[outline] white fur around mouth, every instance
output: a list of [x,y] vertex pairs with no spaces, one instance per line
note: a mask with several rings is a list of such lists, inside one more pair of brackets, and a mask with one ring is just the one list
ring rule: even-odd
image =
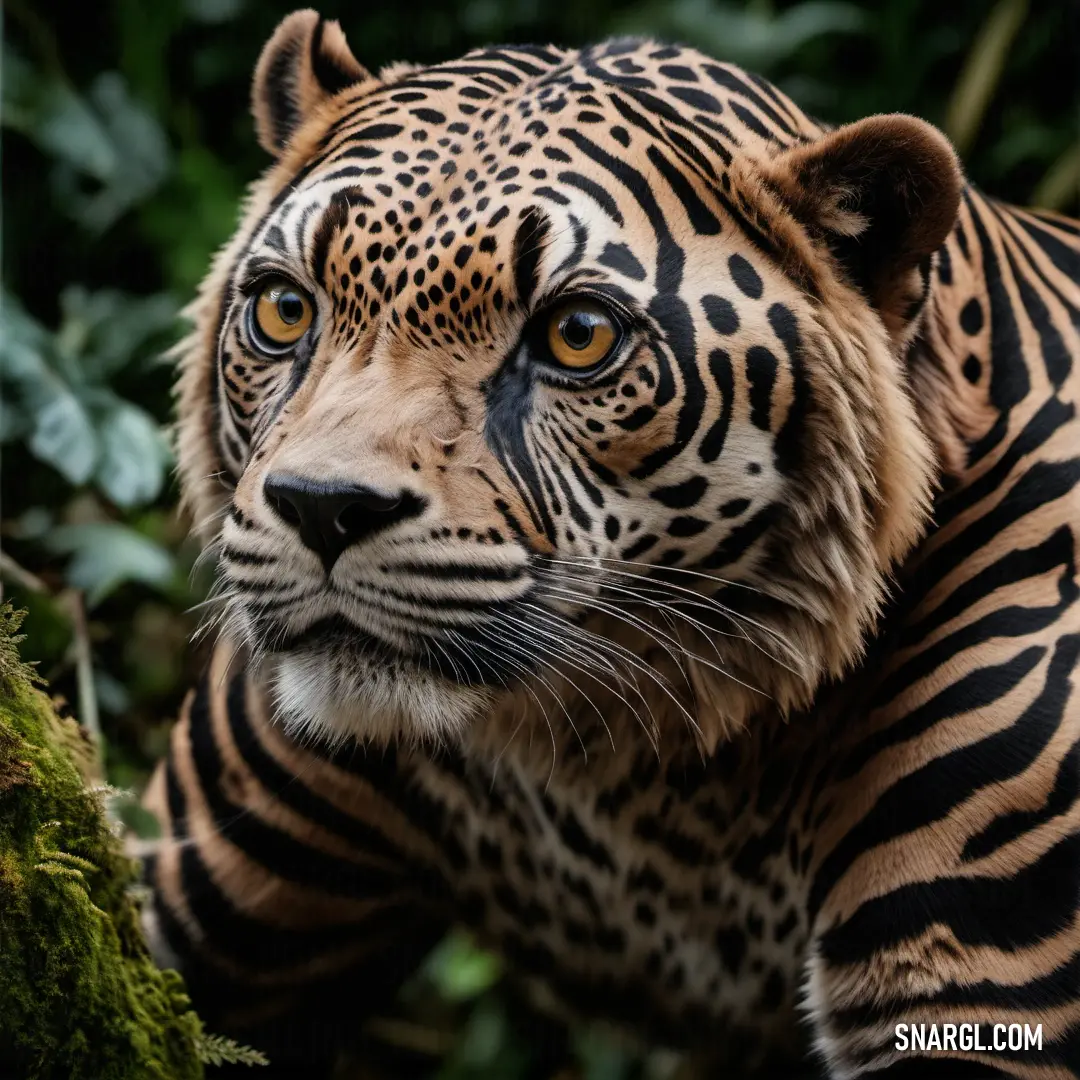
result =
[[411,665],[407,673],[372,656],[334,647],[319,649],[304,649],[271,657],[266,660],[277,716],[292,737],[338,743],[350,739],[383,742],[401,736],[429,741],[440,741],[458,735],[491,701],[492,692],[487,688],[463,686]]

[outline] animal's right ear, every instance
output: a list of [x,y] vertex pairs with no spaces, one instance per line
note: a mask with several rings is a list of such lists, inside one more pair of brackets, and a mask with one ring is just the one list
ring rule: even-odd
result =
[[322,102],[350,86],[373,77],[353,56],[338,22],[325,20],[313,9],[295,11],[283,20],[263,49],[255,70],[252,88],[252,109],[259,143],[270,155],[279,156],[293,134]]

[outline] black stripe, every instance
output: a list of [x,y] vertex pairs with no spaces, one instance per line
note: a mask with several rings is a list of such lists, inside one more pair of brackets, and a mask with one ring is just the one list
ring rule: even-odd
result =
[[983,269],[990,309],[989,314],[991,329],[991,375],[989,393],[991,404],[1000,411],[1007,411],[1024,399],[1030,391],[1030,381],[1026,366],[1022,340],[1017,323],[1012,301],[1004,284],[1002,270],[982,216],[983,211],[981,203],[976,203],[973,193],[969,189],[964,191],[964,198],[967,203],[983,260]]
[[[1063,427],[1071,422],[1076,414],[1075,405],[1053,397],[1044,402],[1013,440],[1008,449],[991,468],[981,476],[956,492],[948,494],[938,500],[934,516],[939,530],[986,498],[1001,490],[1009,475],[1023,458],[1033,455]],[[927,577],[926,584],[932,586],[942,579],[932,571]],[[919,588],[920,597],[925,594],[925,588]]]
[[732,413],[734,394],[733,372],[729,354],[724,349],[716,348],[709,353],[709,369],[720,396],[719,414],[703,437],[699,447],[699,457],[705,464],[714,461],[722,452]]
[[778,469],[786,473],[791,473],[797,468],[801,460],[805,420],[811,405],[812,392],[806,369],[797,321],[791,309],[785,304],[777,302],[768,307],[768,320],[773,331],[784,346],[788,356],[792,380],[792,400],[782,426],[775,439],[775,455]]
[[1043,645],[1031,645],[1006,661],[972,670],[950,683],[921,705],[913,709],[897,721],[865,738],[845,756],[836,771],[837,781],[853,778],[874,757],[891,747],[915,739],[943,720],[961,713],[984,708],[1010,693],[1036,666],[1047,653]]
[[530,76],[541,76],[548,70],[527,62],[504,51],[496,49],[489,49],[477,54],[479,59],[492,60],[507,64]]
[[851,828],[824,861],[814,882],[814,896],[819,898],[826,882],[837,883],[860,856],[892,840],[944,819],[953,809],[981,789],[1020,775],[1039,757],[1059,729],[1071,694],[1070,677],[1080,654],[1080,636],[1075,635],[1060,640],[1051,658],[1041,692],[1012,724],[977,741],[942,754],[904,776],[881,794],[863,818]]
[[1024,580],[1046,574],[1057,567],[1065,568],[1069,578],[1075,574],[1075,544],[1071,529],[1065,524],[1040,543],[1031,547],[1007,552],[1000,558],[957,585],[941,603],[923,618],[905,625],[899,639],[899,649],[913,647],[926,640],[943,626],[989,596],[997,590]]
[[392,568],[383,568],[397,573],[404,572],[439,580],[462,581],[488,581],[511,582],[520,580],[526,574],[526,567],[522,565],[490,565],[456,562],[439,563],[435,562],[405,561],[393,563]]
[[969,560],[971,556],[1016,522],[1063,497],[1073,490],[1080,480],[1080,459],[1076,458],[1058,462],[1039,461],[1020,477],[1000,502],[980,517],[976,517],[957,534],[926,557],[917,571],[906,584],[904,601],[910,611],[939,583]]
[[[274,875],[304,886],[318,882],[321,889],[334,896],[371,899],[388,890],[402,887],[401,875],[379,868],[357,865],[319,851],[288,833],[261,820],[252,809],[232,802],[223,788],[225,769],[212,729],[207,675],[200,687],[196,704],[192,709],[189,731],[192,757],[203,797],[223,838]],[[243,683],[233,683],[239,687],[236,699],[230,694],[225,703],[225,708],[243,707]]]
[[1073,918],[1080,889],[1080,833],[1067,836],[1013,876],[947,877],[904,885],[883,896],[866,901],[848,919],[824,933],[819,940],[820,955],[829,964],[849,964],[863,961],[876,950],[891,948],[920,935],[937,923],[948,927],[961,945],[998,947],[1013,950],[1031,946],[1060,932]]
[[589,196],[611,220],[621,227],[625,225],[625,221],[614,199],[606,189],[589,178],[575,171],[565,170],[558,174],[557,179],[568,186],[576,188]]
[[1057,230],[1070,233],[1070,224],[1075,229],[1074,223],[1038,219],[1036,215],[1018,215],[1014,218],[1045,253],[1055,267],[1071,282],[1080,282],[1080,251],[1064,242],[1053,233]]
[[[870,1001],[851,1007],[830,1012],[830,1024],[842,1030],[913,1016],[920,1016],[919,1006],[944,1009],[950,1006],[981,1007],[1009,1010],[1020,1007],[1031,1016],[1076,1001],[1080,982],[1080,952],[1069,958],[1049,973],[1015,986],[995,980],[983,980],[969,984],[948,983],[939,990],[928,994],[915,993],[906,988],[902,999],[878,1003]],[[978,1018],[970,1014],[973,1022]]]
[[[733,529],[729,535],[707,556],[699,563],[703,569],[715,569],[737,562],[749,549],[778,519],[780,508],[778,503],[768,503],[760,509],[747,521]],[[715,593],[714,597],[719,597],[722,593]]]
[[[1023,268],[1017,266],[1016,258],[1010,249],[1009,238],[1003,237],[1003,246],[1012,275],[1017,284],[1021,301],[1039,338],[1040,349],[1048,380],[1057,389],[1061,388],[1072,369],[1072,356],[1053,320],[1046,304],[1033,283],[1033,279],[1038,279],[1038,273],[1029,261]],[[1073,309],[1074,319],[1077,312]]]
[[290,772],[266,749],[251,725],[247,697],[251,689],[243,672],[233,679],[228,692],[228,719],[230,731],[237,750],[245,765],[273,798],[277,799],[313,823],[348,840],[360,852],[368,853],[393,862],[401,862],[404,854],[398,845],[360,819],[344,812],[305,783],[303,775]]
[[873,704],[877,706],[890,700],[921,679],[940,669],[948,669],[960,654],[994,639],[1021,638],[1033,635],[1057,622],[1080,594],[1080,586],[1073,571],[1066,569],[1058,580],[1059,604],[1038,606],[1024,606],[1016,604],[1000,607],[944,636],[901,665],[882,682],[876,691]]
[[[752,87],[730,69],[711,64],[707,64],[702,68],[713,81],[731,93],[744,98],[750,102],[780,131],[789,136],[795,137],[795,131],[775,109]],[[763,128],[755,116],[754,121],[760,129],[759,133],[768,138],[776,134]]]
[[[649,306],[648,313],[664,330],[666,343],[680,371],[683,381],[683,394],[672,442],[651,452],[632,472],[633,479],[647,479],[681,452],[696,432],[704,407],[704,386],[697,363],[694,326],[688,307],[679,295],[685,267],[685,253],[673,238],[661,209],[648,183],[640,172],[607,152],[574,129],[562,128],[559,133],[585,155],[607,170],[630,191],[649,221],[657,238],[656,283],[657,292]],[[659,380],[654,399],[655,406],[660,408],[675,396],[674,378],[667,368],[662,350],[654,350],[658,355]]]
[[362,80],[351,73],[344,71],[335,64],[332,57],[322,51],[322,41],[325,19],[320,17],[311,38],[310,59],[313,75],[322,88],[330,94],[335,94]]
[[682,205],[695,232],[701,235],[718,235],[721,231],[721,225],[714,213],[707,207],[682,171],[674,167],[657,147],[651,145],[647,150],[647,156],[650,161],[667,182],[671,189]]
[[529,207],[522,213],[520,223],[515,233],[512,246],[512,259],[516,292],[522,307],[527,308],[538,285],[538,266],[550,228],[550,220],[538,207]]
[[1069,811],[1080,794],[1080,741],[1073,744],[1060,763],[1054,784],[1042,806],[1033,810],[1016,810],[998,816],[982,830],[968,839],[960,857],[966,861],[982,858],[1026,833],[1034,830],[1046,822]]

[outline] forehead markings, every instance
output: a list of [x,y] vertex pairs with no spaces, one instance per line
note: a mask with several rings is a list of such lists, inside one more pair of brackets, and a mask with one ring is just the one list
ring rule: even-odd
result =
[[520,223],[515,233],[512,246],[515,288],[520,304],[527,309],[539,283],[539,262],[551,229],[550,218],[534,205],[524,209],[520,215]]
[[[730,152],[717,140],[702,130],[703,125],[717,129],[734,145],[739,145],[723,125],[698,115],[693,124],[656,96],[647,92],[645,88],[657,89],[653,80],[631,80],[604,70],[593,62],[593,50],[588,50],[580,55],[587,74],[597,73],[607,85],[615,81],[641,105],[650,110],[664,129],[661,134],[646,117],[609,90],[608,95],[613,105],[632,126],[652,135],[674,152],[677,158],[705,181],[740,225],[749,225],[745,218],[715,187],[716,171],[694,143],[672,127],[676,125],[689,130],[726,163],[731,160]],[[370,141],[395,138],[403,132],[404,126],[383,121],[370,123],[354,132],[345,131],[349,120],[371,121],[373,112],[380,106],[385,106],[379,116],[400,115],[403,106],[426,99],[423,89],[439,90],[456,89],[459,96],[484,101],[493,97],[486,89],[463,87],[451,80],[407,78],[400,84],[358,96],[357,101],[362,103],[353,115],[345,117],[336,124],[342,137],[337,146],[333,146],[333,129],[324,137],[323,145],[327,152],[321,157],[324,161],[348,157],[373,159],[382,155],[383,148],[370,147]],[[656,145],[645,150],[650,162],[665,180],[697,231],[707,235],[719,231],[719,222],[700,197],[684,172],[679,172],[667,156]],[[501,68],[465,63],[429,70],[428,74],[437,73],[466,75],[481,86],[502,93],[521,84],[521,78]],[[604,187],[568,168],[557,175],[559,182],[583,190],[615,224],[624,225],[624,220],[616,202]],[[625,246],[608,243],[600,261],[614,270],[626,272],[634,281],[642,278],[645,270]],[[731,74],[714,65],[708,73],[712,80],[747,98],[764,114],[772,108],[762,97]],[[573,69],[568,65],[559,72],[551,72],[543,82],[550,84],[540,92],[540,98],[555,85],[562,85],[579,94],[577,101],[599,104],[593,95],[580,93],[595,89],[591,84],[575,82]],[[660,87],[685,104],[715,112],[723,110],[723,104],[703,91],[698,94],[687,91],[693,88],[664,86]],[[570,216],[574,237],[574,249],[560,268],[581,260],[588,231],[574,216]],[[668,322],[682,314],[674,309],[685,304],[671,302],[672,295],[679,286],[668,272],[667,303],[660,304],[658,294],[652,305],[654,315],[667,309]],[[663,235],[657,228],[657,221],[663,219],[650,214],[638,194],[632,191],[658,233],[658,270],[671,271],[674,267],[671,258],[665,259]],[[659,74],[676,82],[698,82],[692,69],[683,65],[660,65]],[[446,114],[425,107],[418,106],[408,111],[422,121],[438,124],[446,123]],[[674,394],[670,374],[665,363],[660,365],[661,378],[657,396],[658,405]],[[683,444],[678,436],[672,445],[657,452],[647,466],[656,469],[681,449]],[[340,223],[342,209],[334,208],[332,195],[331,218],[325,219],[316,236],[330,237]],[[357,169],[349,167],[319,178],[321,183],[354,175],[374,173],[375,169]],[[268,230],[268,246],[281,250],[284,237],[280,229]],[[297,227],[297,240],[303,236],[307,220],[316,206],[312,204],[306,207]],[[453,107],[466,116],[478,111],[471,102],[458,100]],[[505,53],[490,51],[481,57],[511,64],[514,60]],[[543,70],[525,61],[517,65],[524,74],[533,77]],[[324,269],[327,244],[316,243],[316,249],[322,252],[315,257],[318,269]],[[566,105],[565,96],[549,101],[552,112],[560,111]],[[692,428],[695,423],[684,412],[678,426]],[[612,137],[624,145],[628,145],[629,137],[612,130]],[[357,202],[371,203],[358,189],[350,192]],[[791,128],[777,114],[774,120],[783,131],[791,132]],[[683,349],[675,348],[676,360],[685,371]],[[542,57],[550,63],[560,62],[563,58],[548,52]],[[683,320],[688,328],[687,342],[692,342],[693,328],[688,319]],[[308,162],[303,171],[308,176],[319,161]],[[588,114],[590,123],[602,119],[600,114]],[[503,115],[496,130],[505,128],[507,116]],[[543,194],[560,195],[553,189],[547,187]],[[515,260],[515,273],[520,275],[522,265]],[[778,97],[771,95],[780,108],[786,108]],[[344,195],[346,216],[351,199]],[[648,418],[637,416],[636,427]],[[484,120],[489,119],[493,109],[484,112]],[[604,56],[618,55],[615,50],[609,50]],[[650,54],[651,59],[660,56],[660,51]],[[388,197],[393,191],[387,186],[385,193]],[[670,341],[672,326],[666,327]],[[626,63],[624,57],[623,68],[629,67],[633,62]],[[753,226],[748,229],[755,241]],[[701,396],[688,393],[688,399]],[[682,268],[680,264],[678,277],[681,281]],[[529,148],[528,144],[520,144],[523,150]],[[758,246],[772,248],[767,242]],[[564,197],[552,201],[567,202]],[[479,131],[474,134],[474,139],[481,137]],[[399,174],[398,179],[403,181],[405,174]],[[364,143],[357,145],[355,141],[363,139]],[[523,112],[520,100],[517,108]],[[413,136],[423,133],[418,129]],[[339,203],[343,196],[337,193]],[[728,182],[726,174],[721,180]],[[336,149],[339,158],[333,157]],[[746,124],[753,131],[753,124]],[[532,289],[522,290],[531,294]]]
[[[698,368],[694,325],[687,305],[679,294],[683,281],[685,255],[681,247],[675,242],[661,208],[643,174],[632,166],[611,154],[575,129],[561,127],[559,134],[626,188],[640,207],[653,229],[657,244],[655,292],[647,312],[665,331],[666,343],[679,368],[684,384],[683,398],[676,421],[675,435],[671,442],[651,452],[630,474],[637,480],[647,479],[681,452],[694,434],[704,410],[704,384]],[[615,422],[626,430],[633,430],[647,422],[675,397],[676,389],[666,350],[653,346],[660,374],[652,405],[640,405],[629,417]]]

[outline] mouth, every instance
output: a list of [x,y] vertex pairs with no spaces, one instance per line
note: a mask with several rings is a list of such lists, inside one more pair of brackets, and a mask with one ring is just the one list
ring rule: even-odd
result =
[[513,673],[508,665],[501,663],[496,644],[497,635],[483,627],[467,626],[435,633],[415,634],[408,647],[399,646],[360,628],[340,614],[321,618],[303,630],[288,635],[266,655],[272,659],[301,656],[332,658],[339,664],[355,660],[367,669],[378,667],[386,677],[408,678],[420,675],[437,678],[466,687],[484,687],[505,686]]
[[338,617],[320,620],[262,656],[277,719],[293,738],[336,745],[346,741],[385,743],[401,738],[438,741],[462,731],[492,701],[493,687],[478,680],[472,683],[443,675],[431,649],[411,654],[353,626]]

